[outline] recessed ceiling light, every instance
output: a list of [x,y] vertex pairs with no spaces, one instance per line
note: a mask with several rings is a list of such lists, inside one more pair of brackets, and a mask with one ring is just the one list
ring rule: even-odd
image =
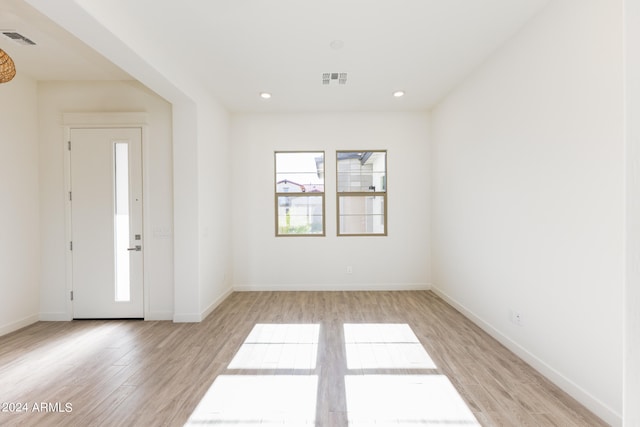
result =
[[270,99],[272,95],[270,94],[272,93],[265,92],[261,92],[260,95],[261,98],[266,99]]
[[405,94],[405,92],[401,90],[400,90],[393,92],[393,96],[398,98],[404,96]]

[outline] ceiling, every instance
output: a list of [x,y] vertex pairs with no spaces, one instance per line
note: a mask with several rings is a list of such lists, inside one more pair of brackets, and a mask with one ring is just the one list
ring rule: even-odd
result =
[[[0,48],[6,51],[13,59],[18,73],[25,73],[38,80],[125,80],[133,78],[76,38],[28,5],[20,0],[0,0]],[[1,33],[8,30],[18,32],[37,44],[34,46],[21,45]]]
[[[429,109],[530,20],[549,0],[185,0],[177,2],[154,0],[76,0],[59,3],[81,7],[139,55],[163,55],[208,90],[230,111],[282,112],[329,111],[420,111]],[[36,42],[38,46],[20,46],[0,35],[0,46],[14,58],[19,72],[27,73],[39,80],[75,80],[132,79],[129,75],[21,0],[0,0],[0,29],[16,30]],[[346,84],[332,79],[323,85],[323,73],[346,73]],[[267,100],[259,97],[260,92],[269,92],[273,96]],[[399,98],[391,96],[398,89],[406,94]]]

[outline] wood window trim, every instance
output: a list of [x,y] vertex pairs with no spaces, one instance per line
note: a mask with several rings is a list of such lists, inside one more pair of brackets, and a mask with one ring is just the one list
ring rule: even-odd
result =
[[[336,150],[336,234],[339,237],[367,237],[388,236],[388,217],[387,213],[388,209],[388,197],[387,199],[388,189],[387,179],[388,173],[388,150],[380,149],[372,150]],[[340,185],[340,176],[339,157],[341,153],[369,153],[369,157],[373,153],[384,153],[384,174],[385,180],[384,191],[339,191]],[[340,201],[341,197],[374,197],[372,198],[381,197],[383,200],[383,207],[382,211],[384,232],[373,233],[341,233],[341,220]]]
[[[326,211],[325,186],[325,177],[322,178],[322,191],[312,192],[278,192],[278,164],[277,160],[278,154],[321,154],[323,163],[326,163],[326,154],[324,150],[276,150],[274,153],[274,207],[275,237],[326,237]],[[282,233],[280,230],[281,225],[279,222],[279,201],[281,197],[297,198],[308,197],[321,197],[321,225],[322,229],[320,233]]]

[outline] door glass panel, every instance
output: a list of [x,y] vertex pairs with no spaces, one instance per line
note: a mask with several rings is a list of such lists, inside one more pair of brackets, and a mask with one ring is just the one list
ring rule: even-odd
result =
[[117,142],[114,144],[115,184],[115,228],[115,267],[116,271],[115,296],[115,301],[130,301],[130,263],[128,247],[129,247],[129,226],[130,222],[129,217],[129,162],[128,143],[124,142]]

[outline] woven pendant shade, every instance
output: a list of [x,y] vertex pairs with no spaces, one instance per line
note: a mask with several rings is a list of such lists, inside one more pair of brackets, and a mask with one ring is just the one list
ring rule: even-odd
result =
[[15,64],[8,54],[1,49],[0,50],[0,83],[4,83],[8,82],[12,80],[16,74]]

